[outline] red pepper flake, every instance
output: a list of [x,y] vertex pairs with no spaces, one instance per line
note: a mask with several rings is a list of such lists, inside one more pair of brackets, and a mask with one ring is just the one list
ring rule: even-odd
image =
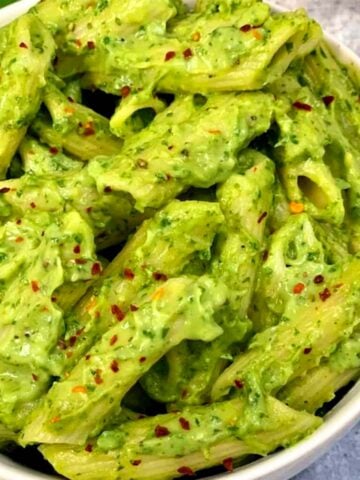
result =
[[269,254],[268,250],[264,250],[262,257],[262,258],[264,262],[268,259],[269,255]]
[[88,49],[95,49],[95,42],[93,41],[88,41],[87,44]]
[[89,453],[91,453],[93,450],[93,445],[91,444],[87,444],[85,448],[85,451]]
[[173,176],[167,173],[166,176],[166,180],[168,181],[172,180],[173,177],[171,177]]
[[188,476],[194,476],[194,472],[193,471],[190,467],[186,466],[183,466],[177,469],[177,470],[181,475]]
[[134,272],[129,268],[125,268],[123,274],[125,279],[129,280],[133,280],[135,276]]
[[83,46],[82,45],[82,43],[80,39],[76,39],[75,42],[75,44],[79,47]]
[[208,130],[208,133],[215,135],[220,135],[222,134],[221,130],[217,129],[212,129]]
[[92,275],[99,275],[101,272],[101,267],[100,263],[97,262],[93,264],[91,271]]
[[166,62],[171,60],[172,59],[176,56],[176,52],[174,51],[168,51],[165,55],[165,60]]
[[72,347],[76,344],[77,338],[76,336],[71,336],[69,339],[69,346]]
[[123,86],[120,91],[120,93],[122,97],[123,98],[124,98],[128,97],[131,93],[131,87],[129,86]]
[[242,380],[236,379],[234,382],[235,387],[238,389],[243,389],[245,384],[244,383]]
[[57,147],[51,147],[50,146],[49,151],[52,155],[55,155],[59,153],[59,151]]
[[33,202],[30,203],[31,208],[35,209],[36,208],[36,204]]
[[34,293],[35,291],[35,293],[39,291],[40,289],[39,283],[36,281],[31,281],[31,287],[33,291]]
[[0,193],[2,194],[7,193],[10,191],[10,188],[6,187],[4,187],[0,189]]
[[67,99],[70,103],[75,103],[75,100],[70,96],[68,96]]
[[137,460],[132,460],[131,463],[133,466],[137,466],[141,464],[141,460],[139,459],[135,459]]
[[117,360],[113,360],[110,366],[111,370],[115,373],[117,373],[119,370],[119,365]]
[[304,103],[300,101],[296,101],[293,103],[293,107],[299,110],[310,111],[312,111],[312,106],[308,104]]
[[170,434],[170,432],[167,428],[163,426],[157,425],[154,430],[156,438],[157,437],[162,437],[166,436]]
[[183,53],[183,58],[184,56],[185,60],[187,60],[193,56],[193,53],[191,49],[189,48],[187,48]]
[[86,210],[86,211],[89,215],[92,211],[92,207],[87,207]]
[[91,136],[95,134],[95,129],[93,123],[94,122],[87,122],[84,127],[83,135],[86,136]]
[[247,33],[245,32],[249,32],[252,28],[250,24],[246,24],[240,27],[240,29],[241,31]]
[[104,189],[104,192],[107,193],[111,193],[112,192],[112,188],[110,186],[106,186]]
[[55,303],[57,302],[57,298],[54,296],[52,296],[51,299],[52,302]]
[[38,381],[39,378],[36,374],[32,373],[32,377],[33,381]]
[[310,354],[312,350],[312,348],[310,347],[306,347],[305,349],[304,347],[303,353],[306,355]]
[[16,220],[16,224],[19,225],[23,224],[22,223],[22,221],[23,220],[20,219]]
[[82,328],[76,331],[76,336],[78,337],[82,335],[85,329],[85,327]]
[[160,272],[153,272],[152,276],[154,280],[159,281],[166,281],[168,279],[167,275]]
[[79,265],[83,265],[87,263],[88,262],[84,259],[76,258],[75,261],[75,263]]
[[113,335],[110,340],[110,342],[109,342],[111,346],[115,345],[116,344],[118,340],[118,336],[117,335]]
[[28,49],[28,46],[25,42],[21,42],[19,45],[20,48],[23,48]]
[[130,307],[130,311],[133,312],[138,311],[139,309],[139,307],[133,304],[131,304]]
[[125,318],[125,314],[120,308],[118,305],[115,304],[111,306],[111,313],[116,317],[119,322],[121,321]]
[[58,416],[54,416],[56,417],[53,417],[50,421],[51,424],[57,423],[62,419]]
[[24,241],[24,238],[20,236],[18,236],[15,240],[16,243],[20,243]]
[[90,360],[91,356],[92,355],[88,354],[85,356],[85,359],[86,361]]
[[322,98],[323,102],[327,108],[335,99],[335,98],[336,97],[328,95],[330,96],[325,96]]
[[73,249],[73,252],[76,254],[80,254],[81,250],[81,249],[80,245],[76,245]]
[[146,361],[146,357],[145,356],[141,356],[143,357],[140,357],[139,361],[140,363],[144,363]]
[[257,222],[259,224],[266,218],[268,214],[267,212],[263,212],[258,219]]
[[180,426],[181,424],[182,429],[186,430],[190,430],[190,425],[189,421],[184,418],[185,417],[180,417],[179,420]]
[[323,275],[319,275],[321,274],[317,275],[316,275],[313,280],[315,284],[320,284],[324,282],[324,278]]
[[331,296],[331,293],[329,289],[327,288],[326,288],[321,292],[319,294],[320,299],[324,302]]
[[233,472],[233,458],[229,457],[225,459],[224,459],[222,463],[223,463],[224,468],[229,472]]
[[293,288],[293,293],[296,294],[301,294],[305,287],[306,286],[302,283],[300,282],[296,284]]
[[101,373],[102,373],[100,369],[97,369],[95,374],[94,379],[96,384],[99,385],[103,383],[103,378],[102,380]]

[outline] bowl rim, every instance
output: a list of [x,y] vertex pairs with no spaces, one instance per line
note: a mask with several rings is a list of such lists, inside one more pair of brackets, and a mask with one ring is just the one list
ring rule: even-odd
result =
[[[266,478],[270,480],[285,480],[308,467],[355,425],[360,418],[360,379],[354,386],[332,410],[326,415],[324,424],[308,437],[293,446],[267,456],[236,469],[231,474],[232,480],[262,480]],[[4,455],[0,454],[0,480],[54,480],[62,477],[42,473],[18,464]],[[337,58],[350,69],[360,72],[360,57],[336,38],[324,32],[326,41]],[[0,28],[17,17],[25,13],[40,0],[21,0],[15,3],[0,9]],[[229,473],[220,473],[206,478],[210,480],[222,480],[229,477]],[[281,12],[289,10],[274,2],[266,2],[276,11]],[[193,4],[194,0],[185,0],[189,5]]]

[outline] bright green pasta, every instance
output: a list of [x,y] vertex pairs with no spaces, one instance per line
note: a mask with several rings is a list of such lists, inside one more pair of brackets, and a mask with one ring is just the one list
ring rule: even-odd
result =
[[357,72],[349,71],[333,56],[320,27],[303,9],[279,14],[261,0],[197,0],[191,8],[181,0],[44,0],[0,32],[0,448],[21,461],[24,449],[42,456],[59,474],[70,480],[164,480],[233,469],[303,440],[323,424],[323,416],[360,375],[360,110]]

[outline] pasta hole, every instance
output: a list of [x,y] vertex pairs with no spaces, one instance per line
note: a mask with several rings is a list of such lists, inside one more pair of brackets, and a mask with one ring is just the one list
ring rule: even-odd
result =
[[328,201],[327,197],[324,192],[314,181],[309,178],[305,176],[298,176],[298,186],[300,190],[301,190],[303,194],[313,205],[319,209],[324,209],[328,205]]

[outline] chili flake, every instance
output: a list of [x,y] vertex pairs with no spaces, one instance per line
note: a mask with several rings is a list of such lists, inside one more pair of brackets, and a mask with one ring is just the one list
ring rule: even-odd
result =
[[103,380],[101,376],[101,370],[99,369],[97,369],[95,374],[94,379],[96,384],[99,385],[103,383]]
[[36,204],[33,202],[30,203],[31,208],[34,208],[32,209],[36,208]]
[[246,24],[240,27],[240,29],[241,31],[246,33],[247,32],[251,30],[252,28],[250,24]]
[[93,122],[87,122],[84,127],[84,130],[83,135],[86,136],[90,136],[95,134],[95,130],[94,127]]
[[166,436],[170,434],[170,432],[167,427],[162,426],[158,425],[155,428],[154,432],[156,437],[162,437]]
[[125,279],[126,278],[128,280],[133,280],[135,276],[134,272],[129,268],[125,268],[123,274]]
[[88,361],[91,357],[90,353],[89,355],[88,353],[85,357],[85,361],[86,359]]
[[258,219],[257,222],[259,224],[266,218],[268,214],[267,212],[263,212]]
[[28,49],[28,46],[25,42],[21,42],[19,45],[20,48],[23,48]]
[[79,47],[83,46],[82,45],[82,43],[80,39],[76,39],[75,42],[75,44]]
[[289,205],[290,212],[294,214],[299,214],[304,212],[304,204],[299,202],[298,202],[291,201]]
[[187,476],[194,476],[194,472],[193,471],[190,467],[184,466],[181,467],[176,470],[182,475]]
[[241,389],[244,388],[244,382],[242,380],[236,379],[234,382],[234,384],[237,389]]
[[304,347],[303,353],[306,355],[310,353],[311,353],[312,349],[311,347],[306,347],[305,349]]
[[58,416],[53,417],[50,421],[50,423],[57,423],[62,419]]
[[39,379],[38,375],[37,375],[33,373],[32,376],[33,381],[38,381],[38,377]]
[[111,306],[111,313],[116,317],[118,321],[122,321],[125,317],[125,313],[122,311],[118,305],[115,304]]
[[81,249],[80,245],[76,245],[73,250],[74,253],[76,254],[80,254]]
[[321,292],[319,294],[320,299],[324,302],[331,296],[331,293],[329,289],[327,288],[326,288]]
[[191,37],[194,42],[196,42],[200,41],[201,37],[201,36],[200,32],[196,32],[191,36],[193,37]]
[[176,52],[174,51],[168,51],[165,55],[165,60],[166,62],[171,60],[172,59],[176,56]]
[[35,291],[35,293],[39,291],[40,289],[39,283],[36,281],[31,281],[31,287],[33,291],[34,293]]
[[227,458],[222,461],[224,468],[229,472],[233,472],[233,459],[230,457]]
[[110,340],[110,342],[109,342],[111,346],[115,345],[116,344],[118,340],[118,336],[117,335],[113,335]]
[[4,187],[0,189],[0,193],[8,193],[10,190],[10,188],[6,187]]
[[293,293],[296,294],[301,294],[303,291],[305,287],[306,286],[302,283],[300,282],[296,284],[293,288]]
[[110,186],[106,186],[104,189],[104,192],[107,193],[111,193],[112,192],[112,188]]
[[92,275],[99,275],[101,272],[101,267],[100,263],[97,262],[93,264],[91,271]]
[[315,284],[320,284],[324,282],[324,278],[323,275],[319,275],[321,274],[317,275],[316,275],[313,280]]
[[184,418],[185,417],[180,417],[179,420],[180,426],[181,424],[182,429],[186,430],[190,430],[190,425],[189,421]]
[[76,344],[77,340],[77,337],[75,336],[71,336],[69,339],[69,346],[72,347]]
[[72,388],[72,392],[75,393],[87,393],[87,388],[84,386],[78,385],[80,386],[76,386]]
[[168,278],[166,274],[159,272],[153,272],[152,276],[154,280],[159,281],[166,281]]
[[145,356],[141,356],[143,357],[140,357],[139,361],[140,363],[144,363],[146,361],[146,357]]
[[86,452],[91,453],[93,450],[93,446],[92,444],[88,444],[87,446],[86,444],[85,450]]
[[77,258],[75,259],[75,263],[79,265],[83,265],[87,263],[87,261],[85,259]]
[[24,241],[24,238],[20,236],[18,236],[15,240],[16,243],[20,243]]
[[119,371],[119,366],[118,361],[114,359],[111,364],[110,367],[113,372],[116,373]]
[[95,42],[93,41],[88,41],[87,44],[88,49],[95,49]]
[[327,108],[335,99],[335,98],[336,97],[328,95],[330,96],[325,96],[322,98],[323,102]]
[[138,311],[139,309],[139,307],[133,304],[131,304],[130,307],[130,311],[133,312]]
[[193,56],[193,53],[191,49],[189,48],[187,48],[183,53],[183,57],[187,60]]
[[139,459],[135,459],[137,460],[132,460],[131,463],[133,466],[137,466],[141,464],[141,460]]
[[124,98],[128,97],[131,93],[131,87],[129,86],[123,86],[120,91],[121,96]]
[[49,150],[49,152],[54,155],[58,154],[59,152],[58,148],[53,146],[54,147],[50,147]]
[[312,111],[313,107],[311,105],[304,103],[300,101],[296,101],[293,103],[293,107],[299,110],[308,111]]

